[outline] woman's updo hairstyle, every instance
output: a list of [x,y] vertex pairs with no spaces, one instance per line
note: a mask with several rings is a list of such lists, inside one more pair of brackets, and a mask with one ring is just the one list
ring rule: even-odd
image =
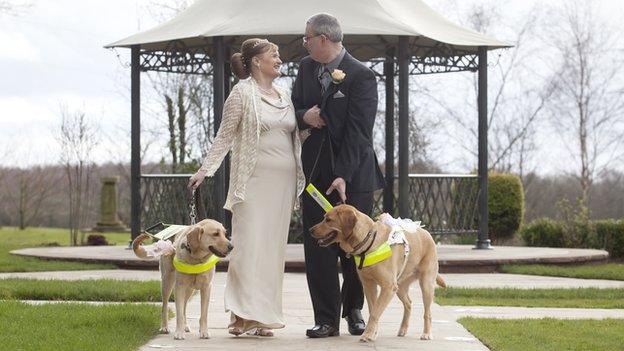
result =
[[232,55],[231,60],[231,71],[240,79],[245,79],[249,77],[251,73],[252,58],[271,50],[276,50],[279,48],[274,44],[265,39],[255,38],[245,40],[242,44],[240,52]]

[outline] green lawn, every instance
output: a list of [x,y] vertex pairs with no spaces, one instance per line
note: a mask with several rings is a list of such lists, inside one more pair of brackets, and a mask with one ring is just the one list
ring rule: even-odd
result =
[[559,350],[597,351],[612,350],[622,350],[624,343],[624,319],[589,320],[525,319],[510,320],[490,319],[467,317],[458,321],[493,351],[526,351]]
[[534,275],[564,277],[590,279],[624,280],[624,264],[612,263],[607,264],[574,266],[537,265],[503,265],[500,271],[503,273],[508,273]]
[[160,314],[160,306],[141,304],[98,305],[68,303],[32,305],[14,301],[0,302],[0,330],[1,350],[33,350],[42,351],[75,350],[87,351],[92,350],[114,350],[119,351],[134,350],[146,343],[158,333]]
[[506,288],[484,289],[450,288],[436,290],[435,301],[442,305],[496,306],[537,307],[586,308],[597,308],[620,309],[624,308],[624,289],[604,289],[590,288],[568,289],[516,289]]
[[73,281],[59,280],[10,279],[0,279],[0,300],[55,300],[78,301],[109,301],[132,302],[154,302],[161,301],[160,292],[160,281],[125,281],[106,279]]
[[[66,262],[60,261],[42,260],[35,258],[22,257],[8,254],[10,251],[22,248],[56,245],[69,246],[69,233],[67,229],[45,228],[29,228],[22,230],[12,227],[2,227],[0,231],[0,272],[19,272],[42,271],[75,270],[106,269],[113,269],[117,267],[111,264],[92,264],[76,262]],[[127,245],[130,237],[129,233],[105,233],[104,235],[110,243],[114,243],[118,245]]]

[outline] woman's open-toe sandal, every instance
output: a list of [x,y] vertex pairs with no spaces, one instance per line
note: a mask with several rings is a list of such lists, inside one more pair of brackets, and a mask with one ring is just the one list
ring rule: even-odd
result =
[[236,317],[236,321],[231,324],[228,328],[228,333],[237,336],[241,335],[245,332],[244,328],[245,324],[246,321],[238,317]]
[[250,335],[258,336],[263,337],[273,337],[274,335],[273,330],[269,328],[265,328],[259,327],[261,328],[256,328]]
[[245,320],[242,326],[233,326],[229,327],[228,331],[230,334],[238,336],[258,328],[259,326],[260,328],[260,323],[256,321],[249,320]]

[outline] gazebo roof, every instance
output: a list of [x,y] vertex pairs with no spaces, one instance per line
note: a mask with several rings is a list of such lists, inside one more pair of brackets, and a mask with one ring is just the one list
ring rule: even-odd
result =
[[383,57],[388,46],[397,43],[398,36],[409,36],[409,51],[414,56],[456,56],[458,52],[462,54],[475,54],[480,46],[493,49],[511,46],[506,43],[455,24],[446,19],[420,0],[321,0],[311,1],[289,0],[253,1],[245,0],[198,0],[172,19],[155,27],[110,44],[105,47],[128,47],[139,45],[144,51],[171,51],[176,49],[172,43],[189,47],[204,47],[206,54],[211,55],[212,37],[223,36],[227,44],[238,47],[243,40],[253,36],[266,37],[280,46],[280,54],[286,61],[300,58],[304,52],[300,42],[305,29],[305,22],[310,16],[320,12],[330,13],[339,19],[345,35],[344,43],[353,55],[363,60]]

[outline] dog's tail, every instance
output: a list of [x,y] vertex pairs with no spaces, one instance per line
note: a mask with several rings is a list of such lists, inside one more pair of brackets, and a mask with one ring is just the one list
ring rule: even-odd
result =
[[436,282],[440,287],[445,288],[447,287],[445,282],[442,276],[438,274],[436,277]]
[[146,250],[141,246],[141,243],[146,240],[150,238],[150,236],[144,233],[134,239],[132,243],[132,247],[134,252],[137,257],[144,259],[148,258]]

